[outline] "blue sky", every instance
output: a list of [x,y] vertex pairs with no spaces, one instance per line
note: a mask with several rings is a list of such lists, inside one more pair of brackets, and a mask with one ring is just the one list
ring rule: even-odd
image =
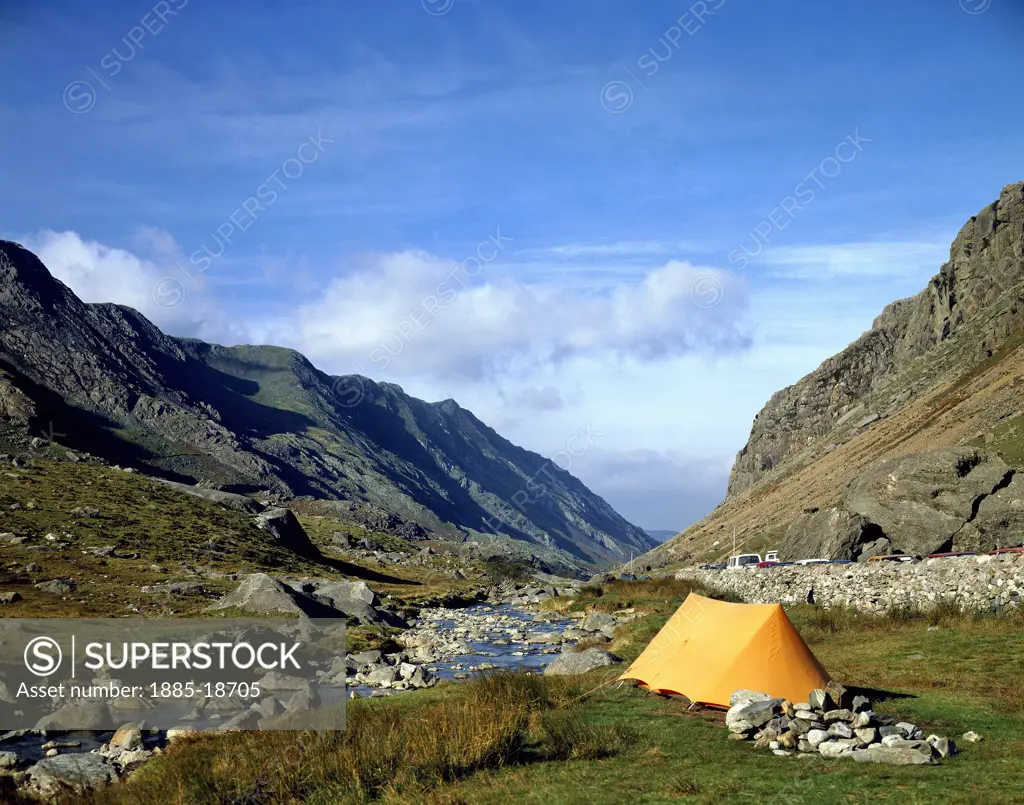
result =
[[[1007,0],[912,0],[848,4],[738,0],[627,3],[596,0],[391,0],[384,2],[213,3],[184,0],[153,4],[109,1],[98,6],[60,3],[0,10],[3,148],[0,233],[28,244],[84,298],[133,304],[170,332],[231,343],[269,341],[299,348],[327,372],[361,372],[428,399],[455,398],[519,445],[554,456],[634,522],[649,528],[682,528],[720,501],[730,463],[763,402],[859,335],[888,301],[918,292],[942,263],[958,227],[1024,172],[1014,77],[1024,73],[1024,4]],[[588,450],[565,460],[564,447],[582,427],[595,434]]]

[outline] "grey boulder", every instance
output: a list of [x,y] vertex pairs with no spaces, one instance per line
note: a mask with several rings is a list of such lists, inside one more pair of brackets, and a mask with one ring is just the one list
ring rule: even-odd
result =
[[726,723],[730,730],[734,732],[748,731],[766,724],[780,712],[781,705],[784,700],[780,698],[769,699],[769,700],[741,703],[730,708],[726,715]]
[[291,587],[265,573],[256,573],[247,576],[235,590],[222,598],[210,608],[214,610],[234,608],[253,614],[304,614],[311,617],[330,618],[343,618],[342,613],[297,591]]
[[[978,448],[964,447],[943,447],[912,454],[900,458],[879,462],[863,472],[851,486],[846,503],[847,509],[868,519],[892,540],[893,546],[911,554],[924,555],[941,550],[948,543],[956,550],[979,550],[979,533],[976,527],[964,528],[976,518],[978,504],[1004,487],[1010,469],[1001,459]],[[1001,529],[994,529],[997,541]]]
[[893,746],[881,746],[875,745],[850,753],[854,760],[861,762],[883,763],[893,765],[932,765],[936,763],[930,752],[926,753],[917,749]]
[[729,703],[731,708],[742,703],[749,703],[757,701],[767,701],[773,699],[769,694],[758,692],[747,689],[736,689],[730,696]]
[[116,771],[101,755],[92,753],[71,753],[43,759],[28,769],[29,788],[49,801],[55,800],[63,794],[83,795],[92,790],[106,785],[116,780]]
[[113,721],[113,717],[106,703],[97,701],[78,701],[64,705],[54,712],[40,719],[35,726],[35,730],[62,730],[103,729],[110,728]]
[[620,658],[602,649],[596,648],[591,648],[581,652],[571,652],[562,654],[544,670],[544,675],[548,676],[571,675],[583,674],[596,669],[609,666],[621,662]]
[[614,617],[606,613],[594,611],[590,613],[585,617],[580,625],[580,629],[587,632],[599,632],[606,628],[610,627],[614,628],[616,621]]
[[257,527],[271,534],[279,545],[302,556],[313,558],[317,558],[321,556],[320,552],[311,541],[303,528],[291,510],[283,508],[273,508],[259,514],[255,518],[255,523]]

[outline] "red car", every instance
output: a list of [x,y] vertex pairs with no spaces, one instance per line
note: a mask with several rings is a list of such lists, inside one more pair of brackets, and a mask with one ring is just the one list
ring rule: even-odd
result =
[[936,553],[930,554],[925,558],[946,558],[968,556],[973,556],[977,554],[974,552],[945,552],[943,553]]
[[768,568],[780,564],[776,561],[763,561],[757,564],[757,568]]
[[1024,553],[1024,544],[1023,546],[999,548],[988,552],[988,555],[1013,554],[1020,554]]

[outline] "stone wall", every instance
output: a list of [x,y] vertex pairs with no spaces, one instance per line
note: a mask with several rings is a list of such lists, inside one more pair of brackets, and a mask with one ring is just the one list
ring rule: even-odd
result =
[[735,594],[748,603],[814,603],[825,607],[846,606],[862,611],[882,612],[899,605],[911,605],[926,611],[941,601],[953,601],[965,610],[1019,607],[1024,589],[1024,555],[976,556],[925,560],[917,564],[904,563],[792,566],[735,570],[708,570],[684,569],[677,572],[674,578],[696,580],[714,589]]

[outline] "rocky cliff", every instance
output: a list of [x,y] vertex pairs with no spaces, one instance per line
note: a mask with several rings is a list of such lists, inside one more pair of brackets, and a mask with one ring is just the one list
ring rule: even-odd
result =
[[897,301],[887,306],[864,335],[797,383],[776,393],[755,418],[748,442],[739,453],[731,473],[728,494],[733,496],[755,483],[813,439],[846,424],[851,435],[928,387],[927,381],[901,386],[890,381],[911,363],[972,324],[985,320],[972,342],[960,344],[961,352],[955,359],[963,365],[973,365],[991,354],[993,347],[1003,343],[1024,324],[1024,306],[1016,304],[997,311],[1003,296],[1024,281],[1024,182],[1004,187],[999,199],[968,220],[951,245],[949,260],[924,290],[912,298]]
[[1024,541],[1024,195],[1024,182],[1005,187],[998,200],[967,221],[953,240],[949,259],[920,294],[888,305],[864,335],[795,384],[775,394],[756,417],[747,444],[736,457],[725,501],[711,514],[647,556],[653,566],[722,557],[731,552],[734,528],[740,545],[748,549],[780,548],[783,558],[831,557],[862,558],[874,552],[897,550],[920,554],[947,549],[974,550]]
[[528,552],[564,568],[599,567],[652,547],[656,543],[573,477],[539,455],[514,446],[452,400],[429,404],[405,394],[400,387],[357,376],[330,377],[293,350],[264,346],[226,347],[167,336],[135,310],[111,304],[85,304],[53,277],[33,254],[13,243],[0,241],[0,422],[45,436],[55,431],[59,442],[178,481],[198,482],[235,491],[366,501],[453,540],[506,541],[530,547]]

